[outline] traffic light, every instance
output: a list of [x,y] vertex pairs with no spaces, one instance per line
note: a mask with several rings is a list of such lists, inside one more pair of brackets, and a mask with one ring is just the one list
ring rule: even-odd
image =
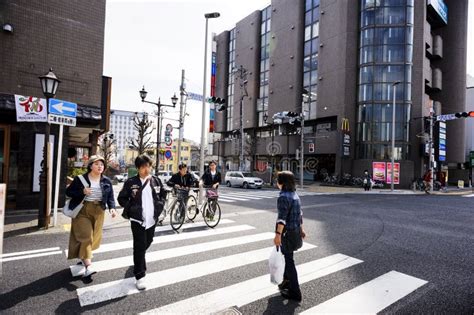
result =
[[455,113],[455,117],[458,118],[470,118],[468,117],[474,118],[474,111],[469,111],[471,112],[461,112]]
[[226,101],[223,97],[222,99],[218,97],[213,96],[213,97],[208,98],[208,103],[217,105],[216,106],[216,110],[219,112],[223,111],[227,108],[225,104]]

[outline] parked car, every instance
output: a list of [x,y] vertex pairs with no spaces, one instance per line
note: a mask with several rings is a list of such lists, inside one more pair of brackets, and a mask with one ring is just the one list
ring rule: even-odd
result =
[[228,187],[237,186],[242,187],[246,189],[251,188],[256,188],[261,189],[264,183],[263,180],[257,177],[253,176],[253,174],[249,172],[231,171],[230,171],[226,173],[225,178],[225,182]]
[[160,171],[159,173],[158,171],[158,176],[160,180],[161,180],[163,184],[165,184],[167,183],[170,178],[171,180],[172,174],[173,176],[172,172],[168,171]]
[[118,181],[119,182],[123,182],[124,180],[124,178],[122,174],[118,174],[114,176],[113,179]]

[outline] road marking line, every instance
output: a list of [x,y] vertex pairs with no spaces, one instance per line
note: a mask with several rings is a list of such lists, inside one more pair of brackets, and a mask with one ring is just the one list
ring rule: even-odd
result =
[[231,194],[223,194],[225,197],[230,196],[241,197],[257,199],[272,199],[277,197],[275,196],[276,197],[265,196],[267,195],[258,196],[249,194],[241,193],[233,193]]
[[[148,311],[141,314],[207,314],[214,313],[232,306],[240,307],[271,295],[278,293],[278,287],[270,282],[269,274],[262,276],[196,296],[154,309]],[[336,254],[330,256],[297,266],[300,283],[301,284],[323,277],[330,274],[350,267],[357,264],[362,263],[362,261],[342,254]]]
[[60,250],[60,247],[50,247],[52,248],[47,248],[41,249],[24,251],[18,252],[8,253],[1,255],[2,258],[14,256],[18,256],[22,255],[39,253],[43,252],[54,251]]
[[[260,197],[256,197],[248,195],[229,194],[223,194],[221,195],[225,198],[230,196],[231,197],[244,197],[248,199],[259,200],[263,198]],[[220,196],[219,199],[220,201]]]
[[327,301],[307,310],[300,314],[331,313],[353,313],[376,314],[389,306],[427,283],[428,282],[396,271],[391,271],[383,275],[335,297]]
[[[146,290],[150,290],[185,281],[240,267],[267,260],[271,249],[266,248],[237,254],[174,268],[147,274],[146,279],[147,286]],[[77,293],[81,307],[138,293],[140,292],[135,285],[135,277],[123,279],[77,289]],[[306,243],[302,247],[298,252],[316,248],[316,246]]]
[[[256,228],[249,225],[237,225],[239,226],[234,226],[216,229],[207,229],[207,230],[176,234],[168,235],[162,235],[154,239],[153,244],[160,244],[178,241],[191,239],[210,236],[219,235],[238,232],[255,229]],[[133,247],[133,240],[129,240],[131,241],[126,241],[110,243],[101,245],[101,247],[92,253],[100,253],[114,251]]]
[[235,202],[235,200],[225,199],[226,198],[219,197],[218,201],[220,202],[233,203]]
[[62,254],[62,252],[60,249],[59,251],[55,251],[51,252],[41,253],[28,255],[15,257],[5,258],[0,258],[1,262],[4,262],[13,261],[26,259],[40,257],[52,255]]
[[253,210],[249,211],[245,211],[230,213],[223,214],[222,217],[228,218],[231,217],[236,217],[242,215],[251,215],[258,214],[269,213],[269,211],[261,210]]
[[[250,199],[243,198],[230,196],[226,195],[223,197],[226,199],[241,201],[249,201]],[[217,200],[221,200],[220,198]]]
[[474,197],[474,194],[470,194],[469,195],[465,195],[461,196],[464,197],[469,198]]
[[[146,259],[147,263],[172,258],[205,252],[214,250],[267,240],[274,238],[274,233],[267,232],[263,233],[243,236],[235,238],[226,239],[174,248],[150,252],[146,253]],[[99,272],[131,266],[133,266],[133,255],[99,261],[94,261],[93,265],[95,270]],[[70,266],[71,273],[73,277],[79,276],[83,266],[77,265]]]

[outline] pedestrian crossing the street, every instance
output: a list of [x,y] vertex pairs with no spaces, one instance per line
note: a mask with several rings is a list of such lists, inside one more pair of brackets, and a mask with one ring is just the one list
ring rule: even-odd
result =
[[[270,276],[266,272],[274,233],[260,231],[254,226],[238,223],[228,219],[223,219],[226,224],[215,229],[202,229],[198,223],[188,223],[185,230],[176,234],[157,235],[146,256],[148,269],[152,266],[160,266],[160,262],[171,259],[176,263],[163,269],[157,268],[146,276],[146,291],[136,290],[134,277],[113,270],[133,267],[132,244],[130,240],[106,243],[94,252],[94,269],[99,272],[100,277],[95,277],[93,283],[76,289],[78,301],[81,307],[91,307],[100,312],[99,307],[108,305],[116,300],[129,299],[131,303],[137,300],[131,296],[139,294],[151,294],[169,286],[184,284],[188,287],[194,287],[195,283],[206,282],[208,277],[213,278],[229,274],[232,281],[224,281],[222,287],[214,287],[208,291],[192,290],[179,296],[176,300],[154,299],[152,303],[147,303],[146,308],[135,311],[144,314],[212,314],[231,307],[240,308],[252,303],[264,300],[279,293],[278,287],[270,282]],[[315,305],[305,304],[305,309],[297,309],[304,314],[331,313],[376,313],[403,299],[425,285],[427,281],[393,270],[384,270],[366,282],[356,285],[341,293]],[[364,265],[365,261],[340,253],[336,253],[314,259],[309,258],[319,250],[317,245],[305,241],[303,247],[295,253],[295,259],[298,263],[298,257],[306,257],[303,263],[297,264],[298,276],[305,299],[304,284],[317,283],[318,279]],[[241,275],[235,278],[235,272],[240,268],[255,270],[251,276]],[[70,266],[71,276],[80,276],[77,266]],[[174,245],[162,248],[165,244]],[[323,286],[318,290],[326,290]],[[193,229],[193,225],[199,228]]]
[[[279,191],[275,190],[250,190],[228,189],[220,189],[219,194],[219,202],[226,203],[232,203],[246,201],[251,201],[269,199],[274,199],[279,197]],[[298,191],[298,195],[301,197],[306,196],[331,195],[331,193],[318,193],[314,192]]]

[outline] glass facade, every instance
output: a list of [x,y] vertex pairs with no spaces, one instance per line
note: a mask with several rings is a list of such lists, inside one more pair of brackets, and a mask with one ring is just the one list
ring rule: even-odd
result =
[[236,32],[235,28],[230,31],[229,50],[229,57],[228,78],[228,82],[227,105],[228,105],[227,112],[227,131],[233,130],[233,125],[234,103],[235,76],[234,72],[235,68],[235,56],[236,36]]
[[411,104],[411,92],[413,41],[413,0],[360,0],[361,5],[360,18],[358,101],[357,144],[357,154],[359,159],[390,159],[391,155],[393,92],[393,82],[400,81],[396,88],[396,115],[395,138],[396,142],[395,157],[398,160],[408,159],[409,148],[409,127]]
[[271,5],[261,11],[261,21],[262,19],[261,28],[261,45],[260,68],[260,80],[259,97],[257,105],[258,122],[258,126],[265,126],[264,116],[268,111],[269,87],[269,74],[270,48],[271,14]]
[[304,44],[303,87],[307,90],[312,93],[311,104],[304,103],[306,115],[307,119],[316,119],[316,113],[317,97],[314,95],[317,94],[318,70],[319,35],[320,4],[320,0],[306,0],[305,5],[305,23]]

